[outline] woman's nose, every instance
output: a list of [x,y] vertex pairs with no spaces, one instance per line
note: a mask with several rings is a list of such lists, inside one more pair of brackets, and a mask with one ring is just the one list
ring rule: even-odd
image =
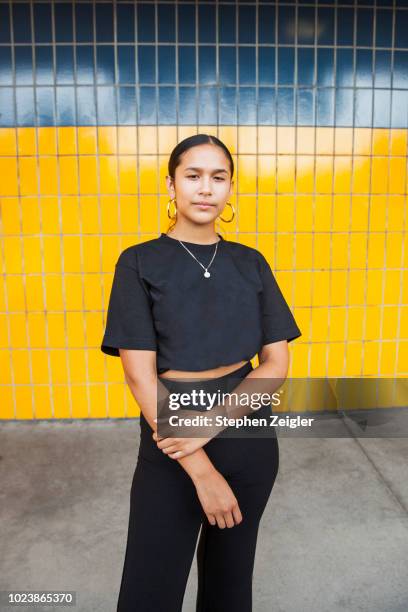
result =
[[206,179],[202,179],[200,186],[200,193],[211,193],[211,189],[209,180]]

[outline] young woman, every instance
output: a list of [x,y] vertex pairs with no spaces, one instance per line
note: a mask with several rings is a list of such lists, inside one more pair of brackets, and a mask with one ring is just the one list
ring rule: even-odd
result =
[[[258,526],[278,472],[279,451],[276,437],[222,436],[176,438],[157,435],[157,408],[160,388],[171,392],[204,389],[231,393],[239,381],[283,380],[288,374],[288,342],[302,335],[265,258],[258,250],[237,242],[228,242],[214,228],[232,193],[234,162],[228,148],[217,137],[200,134],[182,140],[169,156],[167,187],[171,200],[168,203],[168,216],[174,220],[169,233],[124,249],[117,261],[101,351],[121,358],[126,381],[141,410],[140,418],[141,440],[130,496],[128,538],[117,612],[181,612],[184,593],[200,530],[197,550],[198,582],[196,612],[250,612],[252,610],[252,582]],[[258,353],[259,367],[253,368],[250,360]],[[169,204],[175,204],[174,214],[170,217]]]

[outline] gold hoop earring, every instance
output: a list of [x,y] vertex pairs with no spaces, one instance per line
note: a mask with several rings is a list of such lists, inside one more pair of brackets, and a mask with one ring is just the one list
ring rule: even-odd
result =
[[[173,198],[169,200],[167,204],[167,214],[169,219],[176,219],[177,215],[177,211],[176,200],[177,199]],[[174,215],[172,217],[170,214],[170,207],[171,203],[174,203],[175,207]]]
[[235,210],[233,206],[230,202],[227,202],[226,205],[229,205],[231,207],[232,211],[232,215],[231,219],[227,220],[223,219],[220,215],[219,219],[224,222],[227,223],[229,223],[234,219],[235,215]]

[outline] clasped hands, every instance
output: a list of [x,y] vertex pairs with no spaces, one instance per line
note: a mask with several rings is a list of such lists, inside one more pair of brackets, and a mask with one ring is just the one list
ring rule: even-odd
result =
[[178,459],[190,455],[200,448],[202,448],[212,438],[189,438],[185,437],[181,438],[162,438],[158,436],[156,432],[153,432],[153,438],[156,442],[159,449],[173,459]]
[[[174,459],[179,459],[193,453],[206,444],[224,428],[205,426],[198,426],[193,428],[197,436],[195,437],[161,437],[157,432],[153,432],[152,436],[158,447],[165,454]],[[188,416],[195,417],[203,413],[194,410],[182,409],[182,413],[184,417]],[[154,419],[156,423],[160,420],[163,425],[163,432],[171,431],[166,417],[161,416],[160,419]],[[210,411],[213,412],[225,411],[225,407],[217,406],[218,410]]]

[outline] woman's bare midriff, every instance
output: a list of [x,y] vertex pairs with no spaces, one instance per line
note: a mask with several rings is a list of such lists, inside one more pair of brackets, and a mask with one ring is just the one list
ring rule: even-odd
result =
[[159,378],[215,378],[224,376],[244,366],[249,361],[244,360],[234,364],[226,365],[211,369],[206,370],[194,371],[167,370],[159,375]]

